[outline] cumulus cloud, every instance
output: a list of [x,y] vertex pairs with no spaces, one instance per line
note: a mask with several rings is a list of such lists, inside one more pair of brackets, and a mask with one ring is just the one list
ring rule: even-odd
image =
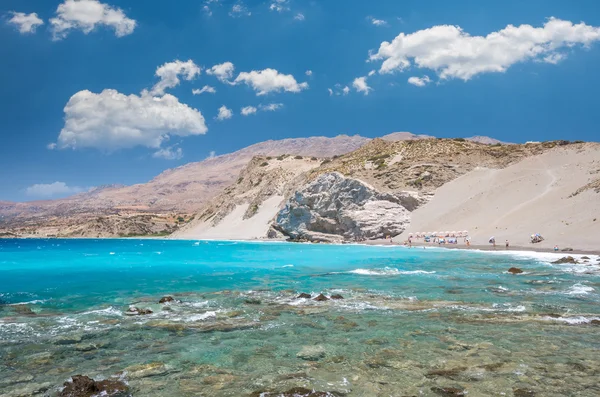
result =
[[183,150],[180,148],[175,148],[172,146],[166,148],[162,148],[158,150],[152,154],[152,157],[157,158],[159,158],[167,160],[177,160],[182,158],[183,156]]
[[98,94],[85,90],[73,95],[65,107],[65,124],[59,135],[57,143],[57,148],[96,148],[104,150],[113,150],[138,146],[157,148],[172,136],[188,136],[205,134],[207,130],[204,117],[200,111],[179,102],[178,98],[169,94],[157,98],[144,91],[141,96],[124,94],[112,89],[107,89]]
[[367,78],[368,77],[365,76],[361,77],[355,78],[352,84],[356,91],[364,93],[364,95],[368,95],[371,90],[372,92],[372,88],[368,86],[367,82],[366,81]]
[[289,5],[289,0],[271,0],[271,2],[269,8],[272,11],[282,12],[290,10]]
[[415,76],[411,77],[408,79],[408,83],[419,87],[422,87],[430,83],[431,81],[429,77],[430,76],[425,75],[421,78]]
[[223,62],[225,63],[215,65],[212,67],[206,70],[206,74],[213,75],[218,79],[223,82],[227,81],[233,77],[233,73],[235,69],[233,62]]
[[284,105],[281,103],[269,103],[271,104],[263,105],[259,105],[260,110],[265,111],[276,111],[281,109]]
[[184,62],[176,59],[175,61],[166,63],[157,68],[155,75],[161,79],[152,89],[151,92],[154,95],[160,95],[164,94],[165,90],[171,88],[175,87],[180,84],[179,76],[183,76],[184,79],[189,81],[201,73],[201,68],[199,67],[191,60]]
[[387,25],[387,21],[379,19],[377,19],[371,16],[370,16],[367,18],[373,25],[378,26],[385,26]]
[[350,88],[347,86],[345,86],[342,90],[343,95],[348,95],[350,91]]
[[216,117],[217,120],[222,121],[228,119],[230,119],[233,115],[233,111],[224,105],[220,107],[218,111],[218,115]]
[[368,77],[370,77],[374,75],[375,73],[376,75],[376,71],[375,70],[371,70],[368,74]]
[[247,116],[256,113],[258,109],[256,107],[252,106],[247,106],[242,108],[241,109],[241,113],[243,116]]
[[53,183],[47,184],[35,184],[26,188],[25,192],[27,196],[38,198],[49,198],[59,196],[66,196],[76,194],[90,189],[85,188],[73,186],[68,186],[66,183],[57,181]]
[[193,95],[200,95],[204,93],[209,93],[213,94],[216,93],[216,89],[215,88],[211,86],[206,85],[200,89],[193,89],[192,91]]
[[481,73],[502,73],[517,62],[532,61],[555,63],[567,56],[559,51],[580,45],[585,47],[600,39],[600,27],[589,26],[582,22],[578,24],[550,17],[542,27],[534,27],[528,24],[517,26],[509,25],[503,29],[484,36],[472,36],[458,26],[440,25],[407,34],[401,33],[390,42],[383,41],[378,50],[370,55],[370,61],[383,61],[379,70],[382,74],[405,70],[413,64],[420,68],[426,68],[435,71],[441,79],[457,78],[466,81]]
[[233,5],[231,10],[229,14],[232,17],[251,16],[251,13],[243,3],[240,3]]
[[117,37],[122,37],[131,34],[134,30],[136,26],[136,21],[127,17],[121,9],[112,7],[97,0],[65,0],[57,9],[55,18],[50,19],[51,29],[55,40],[65,38],[71,30],[76,29],[80,30],[87,34],[94,30],[97,26],[106,26],[114,29]]
[[308,70],[304,73],[308,76],[311,76],[313,74],[312,70]]
[[34,33],[38,27],[44,24],[43,20],[38,17],[37,13],[33,13],[27,14],[20,12],[11,12],[12,17],[8,21],[9,24],[16,26],[18,30],[21,34],[25,34]]
[[334,93],[332,89],[330,88],[327,89],[330,96],[332,96]]
[[294,16],[294,20],[300,21],[304,21],[305,19],[305,18],[304,14],[300,13],[298,13]]
[[244,83],[252,88],[256,91],[258,96],[267,94],[273,92],[278,92],[283,91],[296,93],[308,88],[308,83],[298,83],[292,74],[288,75],[280,73],[274,69],[269,68],[259,71],[241,72],[234,81],[234,84]]
[[334,95],[338,96],[343,95],[348,95],[351,89],[347,86],[342,86],[342,85],[338,83],[334,85],[334,89],[328,88],[328,91],[330,96]]

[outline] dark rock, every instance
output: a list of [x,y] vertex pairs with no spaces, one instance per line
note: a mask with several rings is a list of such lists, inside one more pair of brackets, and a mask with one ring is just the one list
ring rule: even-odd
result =
[[508,269],[508,272],[512,274],[519,274],[523,273],[523,270],[520,269],[515,267],[512,267]]
[[333,294],[335,295],[331,295],[330,298],[331,299],[335,300],[339,300],[344,299],[342,295],[338,294]]
[[442,377],[455,380],[461,372],[463,372],[468,368],[466,367],[457,367],[458,368],[432,370],[426,373],[425,375],[427,378]]
[[563,257],[557,260],[558,261],[550,262],[553,264],[563,264],[567,263],[572,264],[577,264],[577,261],[571,256],[566,256],[568,257]]
[[323,294],[319,294],[316,298],[313,299],[316,301],[326,301],[330,299],[328,298],[324,295]]
[[306,293],[302,293],[296,298],[300,298],[309,299],[311,298],[311,295]]
[[346,394],[334,391],[328,392],[317,391],[301,387],[296,387],[286,391],[282,392],[278,391],[256,391],[250,394],[249,397],[342,397],[346,395]]
[[250,298],[243,301],[247,304],[252,305],[260,305],[262,303],[259,299]]
[[175,301],[175,299],[173,297],[169,296],[163,296],[159,301],[161,304]]
[[34,313],[27,305],[16,305],[12,307],[12,308],[14,312],[20,315],[26,315],[30,316],[35,315],[35,311]]
[[581,259],[585,259],[588,260],[591,259],[587,256],[582,256]]
[[600,326],[600,320],[593,319],[595,320],[591,320],[590,324],[593,325]]
[[573,249],[568,247],[566,248],[561,249],[561,251],[566,252],[574,251],[573,250]]
[[76,375],[72,377],[72,381],[68,381],[64,383],[64,388],[59,395],[59,397],[90,397],[100,395],[110,397],[122,397],[129,396],[128,387],[123,381],[111,380],[96,381],[86,376]]
[[514,389],[513,391],[513,395],[516,397],[532,397],[536,395],[536,394],[534,391],[526,389],[521,388],[519,389]]
[[467,392],[463,389],[456,388],[452,387],[432,387],[431,390],[435,393],[442,396],[447,397],[461,396],[465,396]]

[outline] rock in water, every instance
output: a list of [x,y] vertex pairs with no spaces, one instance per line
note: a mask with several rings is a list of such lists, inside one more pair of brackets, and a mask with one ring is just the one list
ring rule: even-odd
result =
[[111,380],[96,381],[86,376],[76,375],[72,377],[72,381],[68,381],[64,383],[64,388],[59,395],[61,397],[90,397],[95,396],[118,397],[122,397],[129,396],[127,385],[121,381]]
[[296,387],[284,392],[266,391],[257,391],[250,394],[249,397],[342,397],[346,394],[333,391],[331,392],[316,391],[314,390],[301,387]]
[[319,345],[313,346],[304,346],[301,351],[297,353],[296,357],[309,361],[317,361],[322,358],[326,355],[325,349]]
[[442,396],[447,397],[462,396],[466,396],[466,393],[464,389],[462,389],[451,387],[432,387],[431,390],[435,393]]
[[170,296],[163,296],[159,301],[159,303],[163,304],[164,303],[173,302],[174,300],[174,298]]
[[306,293],[302,293],[296,298],[300,298],[309,299],[311,298],[311,295]]
[[342,295],[338,294],[333,294],[335,295],[331,295],[330,298],[331,299],[335,300],[339,300],[344,299]]
[[335,241],[340,238],[351,240],[358,238],[372,239],[383,238],[388,235],[395,236],[403,232],[410,221],[410,211],[418,207],[420,200],[408,194],[398,195],[380,192],[360,180],[344,177],[341,173],[333,172],[321,175],[314,181],[295,193],[287,202],[285,208],[278,213],[274,227],[292,239],[296,240],[327,241]]
[[533,397],[537,394],[534,391],[526,389],[521,389],[523,388],[519,389],[514,389],[513,392],[514,397]]
[[523,270],[520,269],[515,267],[510,267],[512,268],[508,269],[508,272],[512,274],[519,274],[523,273]]
[[16,305],[12,307],[13,311],[18,314],[21,315],[31,316],[35,315],[35,311],[34,313],[27,305],[19,304],[21,305]]
[[132,306],[131,305],[125,313],[127,315],[143,315],[152,314],[153,312],[152,310],[148,309],[142,309]]
[[316,301],[326,301],[330,299],[328,298],[322,294],[320,294],[315,298],[313,299]]
[[572,264],[577,264],[578,262],[571,256],[566,256],[568,257],[563,257],[559,259],[556,261],[552,262],[552,264],[567,264],[565,263]]

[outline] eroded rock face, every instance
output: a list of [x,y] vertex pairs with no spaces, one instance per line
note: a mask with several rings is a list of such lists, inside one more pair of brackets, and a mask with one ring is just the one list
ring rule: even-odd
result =
[[403,232],[410,221],[410,211],[418,206],[418,199],[409,195],[396,195],[380,192],[360,180],[344,177],[341,173],[333,172],[321,175],[314,181],[295,193],[287,202],[285,208],[278,213],[274,227],[292,239],[323,240],[328,236],[333,240],[341,237],[347,240],[383,238],[388,235],[395,236]]

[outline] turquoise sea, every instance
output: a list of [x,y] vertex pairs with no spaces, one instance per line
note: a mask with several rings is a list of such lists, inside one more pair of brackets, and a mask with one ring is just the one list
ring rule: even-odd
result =
[[[314,396],[429,396],[448,395],[489,396],[600,396],[600,260],[577,257],[581,264],[550,264],[557,256],[549,254],[468,251],[387,246],[333,245],[217,241],[32,239],[28,240],[0,240],[0,396],[55,396],[71,375],[82,374],[98,379],[117,377],[129,383],[132,396],[276,396],[298,387],[315,390]],[[129,306],[153,311],[147,315],[128,315]],[[320,292],[326,296],[341,295],[343,299],[314,301]],[[160,305],[162,296],[172,296],[176,301]],[[524,271],[516,276],[506,271],[513,266]],[[311,299],[297,297],[301,293],[311,294]]]

